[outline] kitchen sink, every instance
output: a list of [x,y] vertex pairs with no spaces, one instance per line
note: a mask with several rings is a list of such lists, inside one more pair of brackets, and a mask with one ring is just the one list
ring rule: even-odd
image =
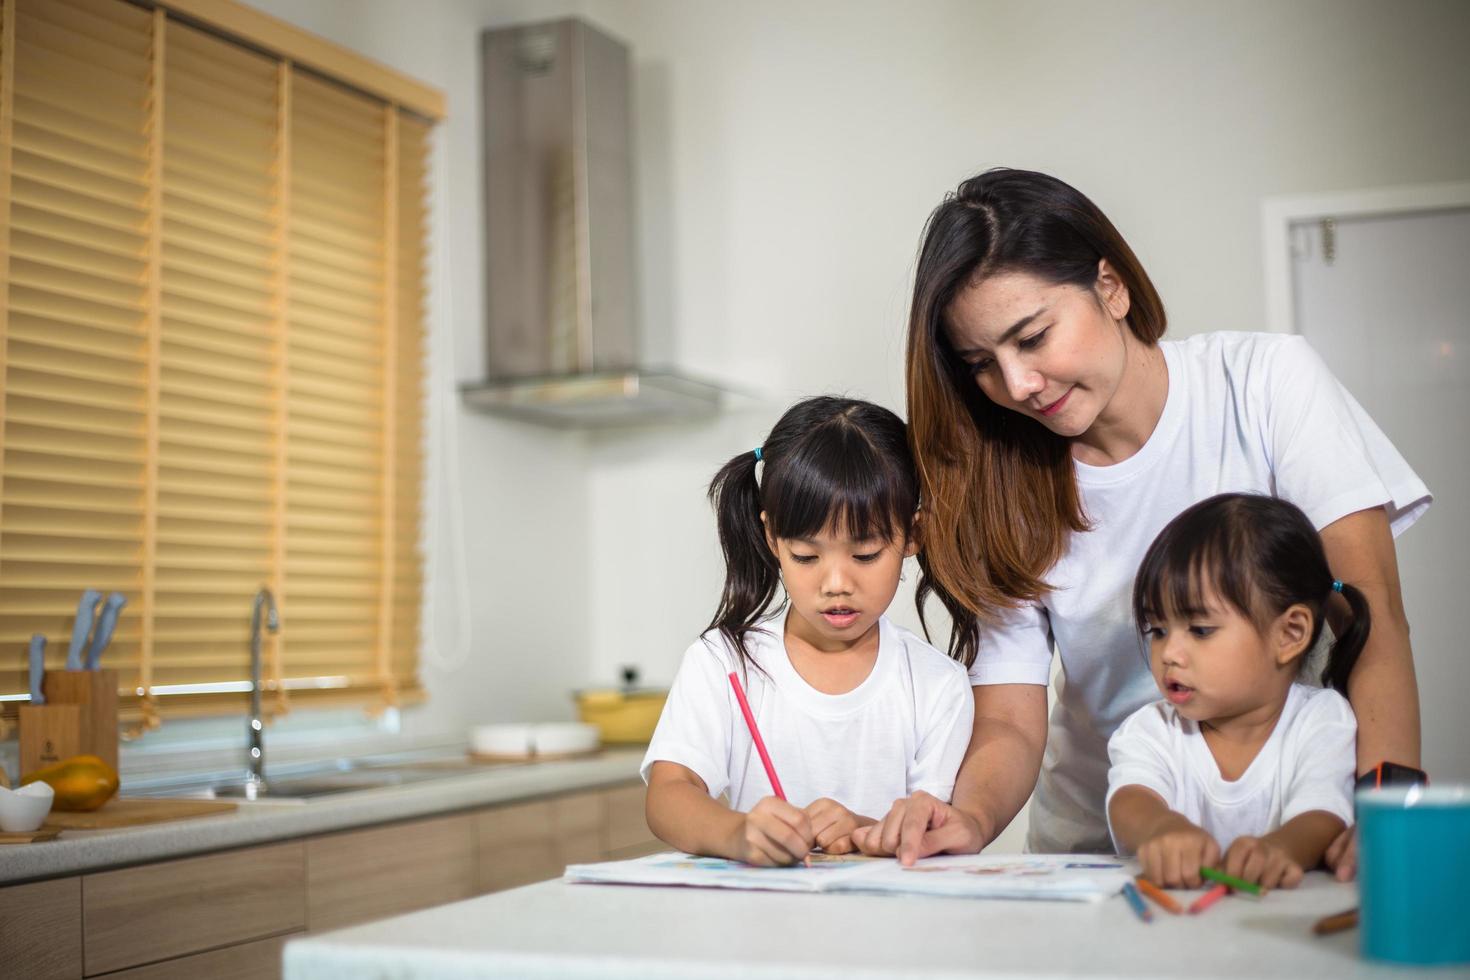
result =
[[267,773],[264,786],[252,786],[247,778],[239,774],[177,778],[139,786],[131,782],[126,793],[130,796],[211,799],[235,799],[259,801],[300,802],[322,797],[449,778],[488,768],[464,759],[442,759],[398,764],[341,759],[308,767],[299,766],[276,773]]

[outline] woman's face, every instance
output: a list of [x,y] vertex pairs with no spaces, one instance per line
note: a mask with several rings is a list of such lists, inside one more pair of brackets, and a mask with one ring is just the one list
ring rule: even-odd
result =
[[1025,272],[999,272],[966,287],[951,303],[946,316],[948,340],[969,367],[981,391],[995,404],[1035,419],[1057,434],[1071,439],[1086,433],[1104,412],[1118,389],[1126,364],[1128,326],[1122,322],[1129,308],[1128,291],[1104,259],[1094,288],[1052,284]]

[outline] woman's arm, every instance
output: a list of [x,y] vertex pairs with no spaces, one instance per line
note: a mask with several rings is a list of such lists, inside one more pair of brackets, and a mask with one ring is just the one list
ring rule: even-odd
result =
[[957,777],[952,805],[923,792],[896,802],[882,823],[854,831],[854,841],[867,854],[896,854],[904,865],[936,853],[976,853],[998,836],[1025,804],[1035,786],[1046,742],[1046,687],[1032,684],[979,685],[973,688],[975,714],[969,748]]
[[[1419,703],[1407,622],[1403,606],[1394,544],[1386,513],[1381,507],[1346,515],[1320,531],[1331,571],[1337,578],[1358,587],[1368,600],[1372,618],[1370,634],[1348,682],[1348,697],[1357,719],[1357,770],[1363,772],[1386,760],[1419,768],[1421,755]],[[1348,607],[1340,598],[1329,607],[1328,619],[1340,636]]]
[[[1375,508],[1350,514],[1321,529],[1321,536],[1331,571],[1339,579],[1357,586],[1367,598],[1372,618],[1369,636],[1348,682],[1348,697],[1357,718],[1357,772],[1362,773],[1386,760],[1419,768],[1421,757],[1419,701],[1406,617],[1404,612],[1394,544],[1385,509]],[[1350,828],[1340,833],[1327,850],[1326,861],[1341,881],[1354,877],[1356,869],[1356,838]],[[1328,620],[1339,635],[1347,612],[1346,601],[1338,599],[1329,607]]]
[[691,770],[674,762],[654,762],[649,773],[645,809],[648,825],[659,839],[685,852],[732,859],[758,865],[793,864],[806,856],[816,844],[810,821],[803,811],[772,796],[759,801],[749,814],[733,811],[710,797],[705,782]]

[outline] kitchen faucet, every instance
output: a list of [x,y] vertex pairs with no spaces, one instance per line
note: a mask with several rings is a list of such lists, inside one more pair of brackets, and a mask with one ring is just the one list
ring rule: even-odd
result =
[[249,749],[249,769],[245,789],[247,798],[252,799],[265,790],[263,751],[263,727],[261,705],[261,613],[263,607],[267,610],[265,626],[272,634],[279,630],[279,620],[276,605],[272,594],[268,588],[262,586],[255,595],[252,609],[251,628],[251,699],[248,729]]

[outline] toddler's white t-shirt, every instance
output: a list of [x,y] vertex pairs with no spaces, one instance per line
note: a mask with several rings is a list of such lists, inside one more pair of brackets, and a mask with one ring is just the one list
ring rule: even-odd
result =
[[1197,723],[1179,716],[1174,706],[1163,700],[1144,706],[1126,719],[1110,739],[1107,804],[1121,787],[1138,784],[1159,794],[1168,806],[1213,836],[1224,853],[1238,836],[1260,836],[1273,831],[1300,814],[1321,809],[1353,824],[1356,720],[1348,701],[1334,690],[1293,683],[1277,725],[1247,770],[1235,781],[1224,780]]
[[798,674],[787,656],[783,639],[784,616],[777,614],[746,635],[746,648],[758,669],[743,669],[733,649],[717,630],[706,633],[687,649],[641,768],[645,782],[655,761],[669,761],[688,767],[704,781],[712,798],[726,794],[734,811],[746,812],[773,792],[727,676],[736,671],[788,801],[801,808],[822,797],[834,799],[856,814],[881,820],[895,801],[921,789],[948,801],[972,731],[973,699],[965,668],[907,630],[879,617],[879,652],[869,676],[855,689],[835,696],[817,691]]

